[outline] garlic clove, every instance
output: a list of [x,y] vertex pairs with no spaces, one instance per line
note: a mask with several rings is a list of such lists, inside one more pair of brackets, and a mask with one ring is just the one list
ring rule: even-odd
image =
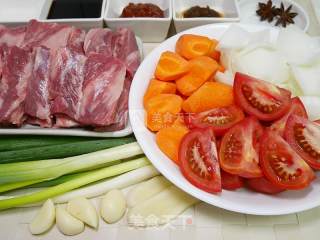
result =
[[91,202],[87,199],[83,197],[78,197],[69,201],[67,205],[67,211],[73,216],[82,221],[88,225],[94,228],[97,228],[99,220],[97,212],[95,208]]
[[123,194],[120,190],[115,189],[110,191],[102,198],[101,203],[100,213],[103,219],[108,223],[114,223],[120,220],[123,216],[126,210],[126,202],[125,198]]
[[80,234],[84,229],[84,223],[71,215],[61,206],[57,206],[56,211],[56,223],[59,230],[59,231],[65,235],[73,236],[74,235]]
[[37,214],[31,222],[29,226],[29,229],[32,234],[35,235],[41,234],[49,230],[53,225],[55,221],[55,208],[54,204],[51,199],[48,199],[43,205]]

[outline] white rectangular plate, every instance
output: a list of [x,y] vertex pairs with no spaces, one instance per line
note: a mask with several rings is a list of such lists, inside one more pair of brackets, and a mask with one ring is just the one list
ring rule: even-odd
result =
[[[127,126],[123,129],[118,131],[108,132],[97,132],[88,130],[81,128],[70,128],[66,129],[62,128],[42,128],[37,126],[29,125],[27,124],[20,128],[0,128],[0,135],[52,135],[75,136],[98,137],[121,137],[129,135],[132,133],[132,130],[129,119]],[[136,37],[137,43],[139,49],[140,55],[142,60],[144,56],[142,40],[138,37]]]

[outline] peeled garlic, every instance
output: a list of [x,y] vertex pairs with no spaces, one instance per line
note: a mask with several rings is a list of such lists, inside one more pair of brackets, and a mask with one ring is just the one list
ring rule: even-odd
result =
[[55,220],[55,207],[51,199],[48,199],[43,205],[42,207],[30,224],[29,227],[30,232],[35,235],[44,233],[45,232],[50,229],[53,225]]
[[97,228],[99,219],[95,208],[89,200],[83,197],[78,197],[69,201],[68,205],[67,206],[67,211],[73,216],[94,228]]
[[100,213],[102,217],[106,222],[110,223],[114,223],[120,220],[124,214],[126,210],[126,202],[125,198],[123,194],[120,190],[115,189],[108,192],[103,198],[101,202],[101,206]]
[[56,223],[59,230],[59,231],[65,235],[73,236],[74,235],[80,234],[84,229],[84,223],[71,215],[61,206],[57,206],[56,211]]

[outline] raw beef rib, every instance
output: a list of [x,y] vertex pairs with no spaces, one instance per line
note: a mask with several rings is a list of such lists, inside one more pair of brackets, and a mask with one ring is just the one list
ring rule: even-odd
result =
[[26,31],[26,27],[25,26],[13,28],[7,28],[1,25],[0,30],[0,45],[6,44],[8,46],[19,46],[19,47],[23,45],[23,41],[25,36]]
[[[51,50],[50,61],[50,69],[49,86],[48,84],[49,92],[49,98],[51,101],[51,114],[65,115],[72,119],[72,120],[76,120],[79,112],[80,104],[80,100],[82,97],[82,86],[84,78],[83,70],[86,57],[71,49],[67,48],[62,48],[55,50]],[[63,125],[58,127],[64,127]],[[68,122],[68,126],[70,125]]]
[[107,57],[103,54],[95,53],[90,53],[85,65],[85,78],[83,86],[83,97],[81,103],[81,107],[79,120],[83,125],[100,126],[106,126],[115,123],[116,113],[119,99],[123,90],[126,71],[125,65],[118,59],[111,57]]
[[25,106],[25,112],[28,116],[28,123],[39,125],[42,127],[50,127],[51,125],[49,97],[48,94],[49,67],[49,63],[50,51],[46,48],[42,47],[38,47],[33,50],[34,57],[34,61],[31,78],[28,80],[27,88]]
[[102,53],[106,56],[112,56],[113,52],[113,42],[114,34],[110,29],[104,28],[106,29],[97,28],[95,29],[91,29],[86,35],[84,43],[84,50],[87,56],[90,52]]
[[2,71],[2,77],[0,83],[0,124],[5,125],[14,125],[19,126],[23,123],[24,119],[24,104],[26,93],[27,81],[30,79],[32,70],[32,60],[31,53],[25,50],[15,46],[11,47],[5,46],[1,46],[1,57],[3,62]]

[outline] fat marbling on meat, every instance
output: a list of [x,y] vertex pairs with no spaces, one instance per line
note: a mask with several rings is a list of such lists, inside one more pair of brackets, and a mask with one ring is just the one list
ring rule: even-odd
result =
[[46,47],[50,49],[56,49],[65,47],[70,46],[76,46],[77,49],[83,43],[85,35],[83,30],[77,29],[71,26],[55,23],[47,23],[39,22],[36,20],[31,20],[28,24],[26,28],[26,33],[23,42],[23,47],[30,49],[42,46]]
[[20,126],[23,122],[25,118],[24,113],[24,103],[26,95],[26,91],[27,83],[31,76],[32,68],[32,57],[30,52],[15,46],[9,47],[4,44],[1,48],[2,70],[2,77],[0,81],[0,125],[13,125]]
[[118,104],[119,99],[123,90],[126,73],[126,67],[121,61],[113,57],[107,57],[103,54],[95,53],[90,53],[86,62],[84,71],[85,75],[85,79],[83,85],[83,96],[81,102],[81,108],[79,117],[79,121],[84,125],[97,126],[107,126],[116,122],[115,121]]
[[99,28],[95,28],[88,31],[85,38],[84,45],[84,50],[86,55],[90,54],[92,52],[98,53],[102,53],[106,56],[112,56],[113,54],[113,49],[114,43],[113,45],[114,36],[114,32],[107,28],[103,29]]
[[[49,92],[49,98],[51,102],[51,113],[57,116],[61,116],[63,120],[68,119],[68,123],[73,120],[76,120],[79,112],[80,106],[80,101],[82,98],[82,88],[84,77],[83,71],[86,58],[85,56],[69,48],[61,48],[54,50],[51,49],[50,60],[50,67],[49,86],[48,84]],[[59,120],[58,118],[56,126],[59,127],[66,127],[64,126],[58,125],[64,122]],[[69,123],[68,127],[71,125]]]
[[0,27],[0,46],[4,44],[10,47],[13,46],[17,46],[21,47],[23,44],[24,39],[26,31],[26,27],[24,26],[12,28],[8,28],[2,25]]
[[46,48],[42,47],[38,47],[33,49],[33,67],[31,75],[27,85],[25,105],[25,112],[28,116],[27,123],[39,125],[42,127],[50,127],[52,123],[51,118],[48,87],[49,75],[49,64],[50,50]]

